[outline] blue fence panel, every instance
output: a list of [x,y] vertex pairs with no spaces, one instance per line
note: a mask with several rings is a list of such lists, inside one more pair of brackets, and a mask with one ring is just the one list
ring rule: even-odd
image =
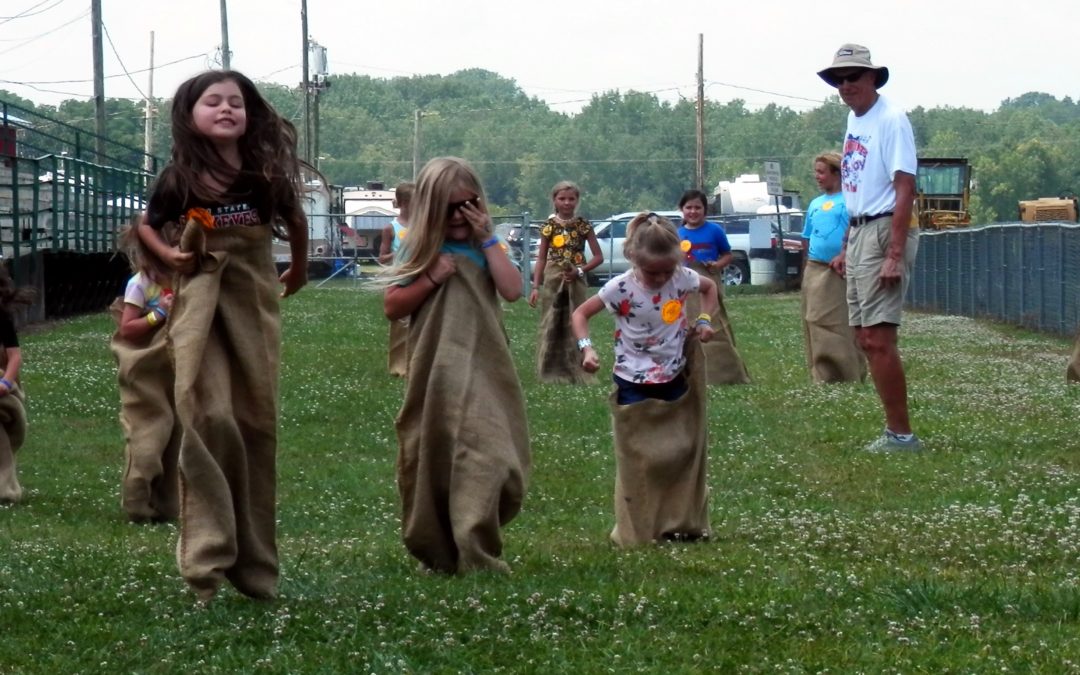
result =
[[1080,322],[1080,225],[1068,223],[1006,223],[993,225],[922,233],[918,255],[907,299],[910,306],[928,311],[996,319],[1033,329],[1071,336]]

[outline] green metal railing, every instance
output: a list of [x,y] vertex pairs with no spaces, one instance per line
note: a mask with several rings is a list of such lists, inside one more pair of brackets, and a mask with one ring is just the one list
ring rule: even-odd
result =
[[11,259],[13,277],[20,278],[18,267],[24,257],[42,251],[69,251],[79,253],[99,253],[115,251],[119,230],[141,214],[145,207],[144,200],[153,176],[145,172],[114,168],[66,156],[49,155],[35,159],[15,157],[0,158],[5,167],[0,173],[0,256]]

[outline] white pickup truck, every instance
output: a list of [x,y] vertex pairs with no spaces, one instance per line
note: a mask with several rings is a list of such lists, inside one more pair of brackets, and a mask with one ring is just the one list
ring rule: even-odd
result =
[[[727,285],[749,284],[751,280],[750,259],[759,257],[761,252],[771,250],[771,226],[768,220],[752,215],[735,216],[710,216],[708,220],[719,223],[725,230],[734,258],[724,271],[724,280]],[[640,212],[626,212],[594,223],[594,229],[604,257],[604,262],[590,273],[590,283],[594,284],[605,281],[629,269],[630,265],[623,252],[627,224]],[[655,211],[659,215],[668,218],[677,226],[682,225],[682,214],[677,211]],[[591,258],[591,252],[586,246],[586,259]]]

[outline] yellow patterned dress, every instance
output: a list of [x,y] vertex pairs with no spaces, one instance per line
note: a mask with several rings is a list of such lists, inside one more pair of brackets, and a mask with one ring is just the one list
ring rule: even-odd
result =
[[591,223],[583,218],[577,217],[565,222],[552,216],[541,228],[540,233],[548,245],[542,285],[540,290],[541,317],[537,364],[537,375],[542,382],[588,383],[596,380],[581,368],[579,354],[570,327],[570,315],[586,298],[587,289],[585,279],[577,276],[570,282],[565,282],[561,273],[585,265],[585,246],[592,229]]

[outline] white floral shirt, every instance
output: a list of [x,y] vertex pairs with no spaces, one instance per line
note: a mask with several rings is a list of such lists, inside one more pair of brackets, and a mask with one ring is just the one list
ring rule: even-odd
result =
[[639,384],[656,384],[669,382],[681,372],[685,365],[684,344],[689,331],[689,323],[685,314],[685,303],[689,293],[699,291],[700,276],[690,268],[678,267],[670,280],[658,290],[647,289],[636,279],[633,269],[616,277],[604,285],[598,294],[608,310],[615,316],[616,328],[614,335],[615,357],[614,374],[622,379]]

